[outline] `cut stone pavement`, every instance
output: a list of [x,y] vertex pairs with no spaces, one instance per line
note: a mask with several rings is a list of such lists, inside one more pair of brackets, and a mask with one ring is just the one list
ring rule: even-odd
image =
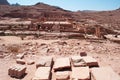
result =
[[70,60],[69,58],[59,58],[55,60],[55,63],[53,68],[55,71],[65,69],[71,69]]
[[51,72],[50,70],[52,69],[49,67],[41,67],[37,68],[37,69],[33,78],[31,79],[34,80],[50,80]]
[[80,80],[89,80],[90,79],[89,68],[90,67],[72,67],[72,75],[71,76],[72,80],[77,80],[75,79]]
[[120,80],[120,76],[114,72],[112,68],[108,66],[107,67],[93,68],[91,70],[91,80]]

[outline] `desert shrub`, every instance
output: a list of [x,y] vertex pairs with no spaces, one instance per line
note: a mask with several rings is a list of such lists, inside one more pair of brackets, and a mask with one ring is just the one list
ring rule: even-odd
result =
[[18,53],[20,50],[20,46],[16,45],[11,45],[7,47],[7,50],[12,53]]

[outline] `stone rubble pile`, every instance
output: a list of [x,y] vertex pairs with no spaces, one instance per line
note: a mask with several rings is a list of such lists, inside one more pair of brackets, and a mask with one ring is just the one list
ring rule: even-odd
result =
[[[15,45],[0,45],[0,58],[2,58],[11,54],[21,54],[16,57],[22,58],[23,53],[25,54],[40,55],[45,55],[43,56],[48,55],[46,56],[51,55],[58,55],[65,56],[76,55],[80,54],[80,51],[81,53],[82,51],[81,56],[83,55],[83,56],[85,55],[84,51],[87,52],[91,53],[108,54],[115,55],[119,53],[120,51],[120,45],[114,43],[114,45],[104,41],[99,44],[99,43],[92,42],[88,41],[78,41],[72,40],[68,41],[64,40],[62,41],[58,41],[50,43],[44,43],[30,42],[26,42],[19,45],[18,52],[15,53],[11,52],[12,51],[7,49],[11,46],[13,46]],[[13,49],[14,50],[15,50],[14,47],[12,47]],[[113,53],[115,54],[112,54]]]
[[[99,62],[98,64],[97,60],[90,56],[87,56],[87,53],[86,56],[79,56],[81,55],[67,57],[63,57],[47,56],[43,56],[39,57],[35,63],[36,69],[35,74],[34,72],[32,79],[30,80],[120,80],[120,76],[119,76],[113,71],[111,67],[105,66],[106,67],[102,66],[99,66]],[[26,71],[25,73],[27,67],[24,65],[28,62],[23,59],[16,59],[19,60],[15,62],[18,64],[11,67],[8,69],[8,73],[11,77],[20,78],[24,76],[25,76]],[[23,64],[22,60],[24,61],[24,64]],[[29,74],[28,72],[27,74]]]

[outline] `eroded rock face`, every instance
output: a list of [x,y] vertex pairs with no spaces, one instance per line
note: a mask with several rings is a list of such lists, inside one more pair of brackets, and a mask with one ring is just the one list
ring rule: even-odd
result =
[[8,1],[6,0],[0,0],[0,5],[9,5]]

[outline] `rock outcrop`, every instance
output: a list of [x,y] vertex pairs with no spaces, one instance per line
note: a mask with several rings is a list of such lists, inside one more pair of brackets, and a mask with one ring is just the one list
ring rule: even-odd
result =
[[0,0],[0,5],[9,5],[9,2],[6,0]]

